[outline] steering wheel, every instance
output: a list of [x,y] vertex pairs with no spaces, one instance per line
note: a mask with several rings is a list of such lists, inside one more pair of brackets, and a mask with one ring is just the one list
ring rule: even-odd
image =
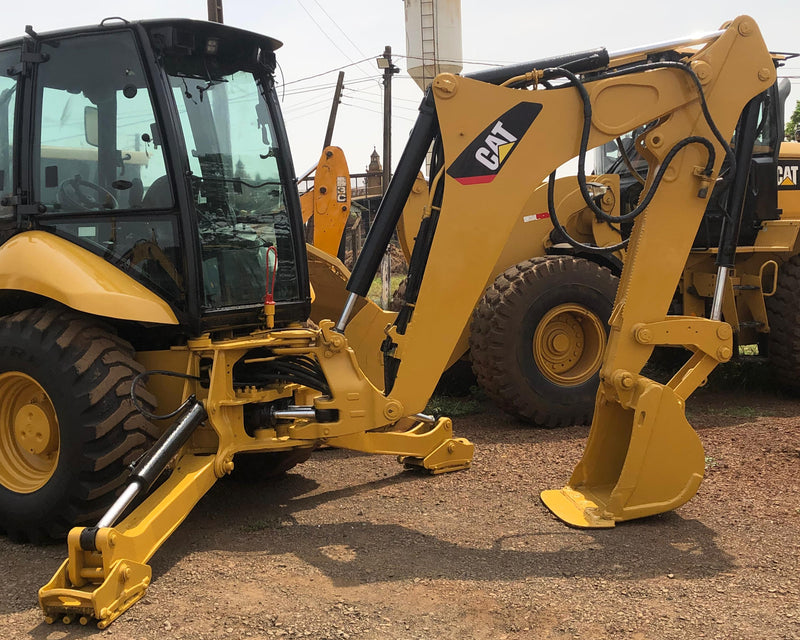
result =
[[80,175],[76,175],[74,178],[66,180],[60,184],[57,195],[58,202],[63,206],[72,209],[87,211],[105,209],[114,209],[118,208],[118,202],[111,192],[99,185],[82,179]]

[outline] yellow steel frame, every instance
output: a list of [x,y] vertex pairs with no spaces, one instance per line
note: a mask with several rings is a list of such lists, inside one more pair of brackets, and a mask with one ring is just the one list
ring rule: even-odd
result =
[[[612,527],[615,522],[655,514],[678,507],[694,495],[704,474],[704,448],[684,416],[684,402],[718,363],[731,358],[732,330],[728,323],[689,317],[665,316],[687,260],[695,234],[706,205],[702,185],[694,168],[702,165],[706,151],[687,147],[679,153],[647,210],[636,220],[612,316],[610,338],[604,362],[591,431],[585,452],[564,489],[542,492],[542,500],[560,519],[579,527]],[[729,140],[744,104],[775,81],[775,68],[753,20],[745,15],[726,25],[724,34],[692,57],[691,64],[703,84],[709,109],[722,135]],[[661,124],[647,134],[643,150],[650,166],[649,181],[675,143],[693,133],[710,138],[717,149],[715,175],[724,159],[719,143],[709,135],[695,98],[684,90],[684,104],[659,115]],[[690,360],[665,386],[639,375],[656,345],[680,344],[694,352]],[[675,98],[682,91],[675,85]]]
[[[321,321],[319,330],[301,328],[258,332],[241,339],[216,341],[207,336],[192,341],[184,348],[139,354],[138,358],[149,367],[166,369],[197,376],[201,360],[212,361],[208,389],[189,380],[176,387],[174,380],[153,378],[153,389],[160,403],[165,402],[171,407],[191,393],[203,402],[209,419],[194,434],[177,461],[168,479],[118,525],[99,529],[94,550],[82,550],[80,543],[81,527],[71,530],[68,540],[68,557],[50,582],[40,589],[40,603],[48,620],[63,619],[96,620],[102,629],[143,596],[152,576],[147,562],[216,480],[234,469],[234,455],[242,452],[283,451],[295,448],[313,448],[323,444],[366,452],[397,455],[405,465],[419,467],[435,474],[469,468],[474,446],[463,438],[453,438],[451,420],[442,417],[433,423],[411,421],[405,431],[369,431],[398,420],[407,414],[397,400],[384,396],[363,374],[345,336],[332,331],[332,321]],[[233,366],[254,350],[267,348],[276,355],[305,355],[317,359],[332,390],[329,398],[293,383],[268,389],[254,388],[234,389]],[[322,424],[310,419],[278,422],[247,433],[243,422],[243,406],[253,403],[269,403],[281,398],[291,398],[296,404],[312,404],[318,409],[336,411],[340,419]]]
[[350,212],[351,196],[350,174],[344,153],[340,148],[329,146],[324,149],[315,171],[314,188],[301,196],[302,215],[304,223],[311,221],[313,228],[313,245],[332,256],[336,256]]

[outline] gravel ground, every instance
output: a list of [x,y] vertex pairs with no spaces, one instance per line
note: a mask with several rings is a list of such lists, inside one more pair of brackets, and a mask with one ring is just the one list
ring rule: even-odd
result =
[[4,557],[0,597],[0,637],[56,640],[96,636],[127,640],[165,638],[462,639],[697,639],[800,639],[800,402],[767,395],[703,392],[689,402],[689,420],[699,430],[707,455],[707,474],[698,496],[677,511],[620,525],[613,530],[577,530],[564,527],[539,503],[538,491],[563,485],[583,451],[587,426],[547,431],[528,428],[486,405],[481,413],[456,419],[456,432],[478,445],[472,470],[430,477],[402,471],[393,459],[332,450],[321,451],[274,484],[248,487],[229,480],[219,482],[153,559],[154,581],[145,597],[104,632],[92,627],[45,625],[36,604],[36,590],[47,581],[64,557],[64,546],[17,546],[0,537],[0,553]]

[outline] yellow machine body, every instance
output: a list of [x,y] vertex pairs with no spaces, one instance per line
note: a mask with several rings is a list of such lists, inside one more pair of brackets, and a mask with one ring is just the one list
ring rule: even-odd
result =
[[[467,440],[452,437],[452,422],[445,417],[431,422],[414,420],[404,431],[371,431],[377,426],[392,423],[407,415],[400,403],[381,394],[362,373],[344,335],[332,331],[332,322],[323,320],[319,330],[299,328],[256,333],[245,338],[217,341],[207,337],[192,341],[184,348],[138,354],[137,358],[149,368],[164,368],[197,375],[203,361],[212,363],[208,390],[195,383],[177,384],[173,380],[152,385],[160,405],[171,406],[191,392],[204,403],[208,418],[183,449],[167,480],[117,526],[100,529],[95,542],[96,550],[82,550],[79,539],[84,528],[74,528],[68,538],[69,556],[51,581],[40,590],[40,602],[47,619],[96,619],[103,629],[143,595],[150,581],[148,561],[216,480],[233,470],[235,453],[276,452],[324,445],[399,456],[403,463],[437,473],[469,468],[474,448]],[[301,354],[318,358],[332,386],[330,398],[291,383],[277,390],[233,389],[233,366],[260,348],[268,348],[275,354]],[[300,405],[315,401],[317,410],[338,412],[338,421],[318,423],[311,419],[288,421],[247,434],[244,427],[243,406],[271,402],[283,396]]]
[[166,324],[177,324],[177,320],[169,305],[154,293],[98,256],[66,240],[42,231],[30,231],[17,235],[0,247],[0,291],[20,291],[35,294],[89,314],[119,319]]
[[[752,245],[737,247],[735,270],[730,275],[726,284],[722,309],[723,317],[732,327],[740,345],[759,343],[759,336],[765,336],[771,333],[766,299],[775,294],[779,275],[786,262],[800,253],[800,149],[800,142],[783,142],[780,147],[778,166],[778,199],[777,206],[781,213],[779,219],[763,221]],[[688,258],[680,286],[684,314],[702,317],[706,310],[706,300],[712,298],[716,282],[716,267],[717,247],[706,249],[693,249]]]

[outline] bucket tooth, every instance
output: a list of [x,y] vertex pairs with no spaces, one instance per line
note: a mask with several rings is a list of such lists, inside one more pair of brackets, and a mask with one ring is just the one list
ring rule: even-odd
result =
[[703,448],[697,435],[684,417],[684,403],[670,388],[641,377],[637,385],[637,392],[625,408],[615,400],[608,400],[603,389],[599,392],[595,414],[585,452],[566,487],[542,492],[541,499],[553,514],[571,526],[586,528],[602,528],[614,526],[615,522],[654,515],[679,507],[694,496],[702,480],[705,460]]

